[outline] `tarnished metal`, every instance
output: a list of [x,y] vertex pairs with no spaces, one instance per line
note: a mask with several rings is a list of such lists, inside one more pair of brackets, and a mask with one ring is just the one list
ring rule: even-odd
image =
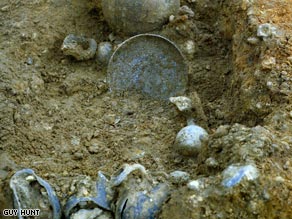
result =
[[170,15],[176,15],[179,9],[180,5],[180,0],[141,0],[137,1],[129,0],[102,0],[102,8],[104,16],[106,20],[113,29],[117,32],[123,32],[129,34],[136,34],[148,32],[157,29],[161,28],[164,23],[166,23]]
[[[75,194],[68,199],[64,208],[65,218],[71,219],[74,218],[86,218],[85,215],[95,218],[95,216],[99,216],[102,215],[106,218],[111,218],[110,214],[111,208],[111,201],[113,197],[113,192],[111,189],[111,184],[103,173],[100,170],[98,173],[98,178],[96,182],[92,181],[89,177],[88,179],[85,178],[77,182],[78,190]],[[85,189],[86,191],[84,195]]]
[[108,80],[111,92],[112,91],[118,92],[128,90],[137,90],[156,98],[165,100],[172,96],[182,95],[186,89],[188,78],[187,79],[188,69],[182,54],[175,44],[166,38],[159,35],[151,34],[141,34],[128,39],[121,44],[116,50],[109,61],[108,70]]
[[10,181],[10,187],[13,192],[14,206],[18,211],[18,218],[21,219],[26,218],[21,215],[20,212],[21,209],[38,209],[40,210],[38,218],[42,219],[46,218],[59,219],[61,218],[61,209],[59,201],[52,187],[44,180],[35,174],[33,170],[29,169],[22,169],[13,175]]
[[[147,172],[144,166],[137,164],[130,165],[126,164],[118,173],[119,174],[111,177],[112,185],[118,193],[115,209],[115,219],[155,219],[159,213],[164,203],[170,195],[170,190],[168,185],[164,183],[153,184],[151,177]],[[137,176],[133,175],[133,172],[137,172],[138,170],[140,177],[136,178]]]

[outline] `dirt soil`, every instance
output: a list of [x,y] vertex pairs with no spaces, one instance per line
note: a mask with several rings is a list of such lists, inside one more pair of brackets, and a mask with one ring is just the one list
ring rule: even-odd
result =
[[[185,119],[171,103],[152,99],[139,93],[127,92],[116,94],[109,92],[106,80],[106,67],[101,65],[96,58],[86,61],[78,61],[64,55],[60,49],[64,38],[71,33],[92,38],[99,42],[109,41],[109,35],[113,32],[104,20],[99,1],[35,0],[28,1],[12,0],[1,0],[0,5],[0,165],[0,210],[14,207],[8,183],[10,178],[15,171],[24,168],[30,168],[51,184],[63,205],[72,194],[70,186],[75,178],[81,175],[89,176],[95,179],[99,170],[112,174],[124,164],[140,163],[154,175],[180,170],[188,172],[191,179],[217,176],[231,163],[244,163],[249,162],[236,153],[230,154],[238,139],[231,133],[243,133],[242,135],[258,135],[256,126],[264,127],[270,142],[262,141],[270,149],[260,148],[264,151],[262,156],[255,156],[248,154],[266,178],[261,178],[258,187],[240,188],[236,194],[221,196],[215,192],[197,209],[189,200],[190,192],[184,184],[178,188],[173,184],[174,193],[164,207],[160,217],[165,218],[291,218],[292,163],[291,159],[292,107],[291,103],[292,69],[292,0],[270,1],[233,1],[215,0],[181,1],[181,5],[188,5],[195,13],[194,17],[187,18],[182,16],[164,26],[162,30],[152,32],[169,38],[181,49],[189,66],[189,82],[187,94],[191,97],[194,92],[199,94],[206,118],[199,113],[195,114],[197,123],[206,128],[210,135],[209,147],[196,157],[182,157],[173,150],[173,142],[178,131],[186,125]],[[271,198],[266,202],[262,201],[258,211],[251,210],[246,213],[246,207],[251,199],[249,191],[265,187],[270,191]],[[268,39],[257,38],[257,27],[264,23],[272,23],[279,31],[276,36]],[[206,159],[211,157],[217,159],[219,166],[209,168],[206,164]],[[115,32],[114,44],[116,45],[129,37]],[[227,125],[227,134],[231,139],[224,141],[224,134],[218,134],[218,128]],[[285,180],[280,183],[273,180],[279,175]],[[191,42],[195,43],[192,51],[187,45]],[[217,145],[229,145],[222,149]],[[271,152],[271,147],[278,148]],[[224,212],[218,213],[222,207]]]

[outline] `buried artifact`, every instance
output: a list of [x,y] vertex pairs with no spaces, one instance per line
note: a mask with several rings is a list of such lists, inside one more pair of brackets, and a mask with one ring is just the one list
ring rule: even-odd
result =
[[164,23],[166,23],[170,15],[176,15],[179,9],[180,4],[180,0],[142,0],[138,1],[128,0],[102,0],[102,8],[104,16],[106,20],[113,29],[117,32],[123,32],[127,34],[134,34],[143,33],[157,29],[161,28]]
[[109,62],[107,79],[109,83],[110,89],[112,91],[118,92],[135,89],[155,98],[167,100],[169,97],[183,94],[186,90],[188,69],[182,54],[175,44],[166,38],[153,34],[141,34],[128,39],[119,46],[113,54]]

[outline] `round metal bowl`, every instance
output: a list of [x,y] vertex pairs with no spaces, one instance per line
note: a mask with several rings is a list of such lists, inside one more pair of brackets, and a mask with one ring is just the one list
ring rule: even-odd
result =
[[182,54],[175,44],[166,38],[159,35],[151,34],[141,34],[130,38],[123,42],[114,52],[110,59],[107,72],[108,74],[107,78],[109,85],[111,91],[118,92],[132,90],[140,91],[152,97],[159,99],[167,99],[170,97],[184,94],[187,84],[188,69]]
[[145,33],[156,29],[160,29],[168,20],[170,15],[175,15],[178,13],[180,5],[180,0],[102,0],[102,9],[105,19],[115,32],[121,32],[132,35],[141,33]]

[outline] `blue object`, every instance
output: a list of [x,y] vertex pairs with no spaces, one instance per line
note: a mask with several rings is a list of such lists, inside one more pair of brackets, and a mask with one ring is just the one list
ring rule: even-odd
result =
[[258,176],[258,171],[255,167],[251,165],[241,166],[234,166],[232,165],[225,169],[223,173],[223,177],[225,178],[222,183],[223,186],[228,187],[232,187],[239,183],[245,176],[247,179],[248,180],[252,180],[257,178]]
[[[28,199],[31,193],[31,188],[29,188],[30,185],[26,180],[27,177],[31,176],[35,177],[35,180],[43,187],[44,187],[48,196],[49,202],[52,208],[53,214],[53,219],[60,219],[61,217],[61,209],[59,201],[54,191],[50,185],[44,180],[35,174],[33,170],[31,169],[23,169],[21,170],[16,172],[12,177],[10,181],[10,186],[13,191],[13,195],[15,204],[17,208],[18,209],[22,209],[22,202],[26,201],[21,199],[27,198]],[[26,182],[27,183],[21,183],[20,180],[22,180]],[[23,218],[20,214],[18,218]],[[26,209],[29,206],[25,206]],[[32,200],[26,200],[29,201],[34,201]]]
[[74,196],[70,197],[68,201],[66,203],[64,211],[65,213],[65,218],[70,219],[71,213],[72,213],[74,208],[78,206],[81,202],[83,204],[87,202],[88,203],[93,204],[98,208],[110,211],[111,209],[111,201],[108,195],[107,188],[108,184],[107,186],[108,181],[107,179],[102,172],[98,171],[98,179],[96,183],[96,187],[97,195],[96,197],[78,197]]
[[133,192],[129,191],[125,191],[121,196],[121,199],[117,203],[116,215],[116,219],[155,219],[163,204],[169,196],[169,187],[165,184],[159,184],[146,194],[144,191]]

